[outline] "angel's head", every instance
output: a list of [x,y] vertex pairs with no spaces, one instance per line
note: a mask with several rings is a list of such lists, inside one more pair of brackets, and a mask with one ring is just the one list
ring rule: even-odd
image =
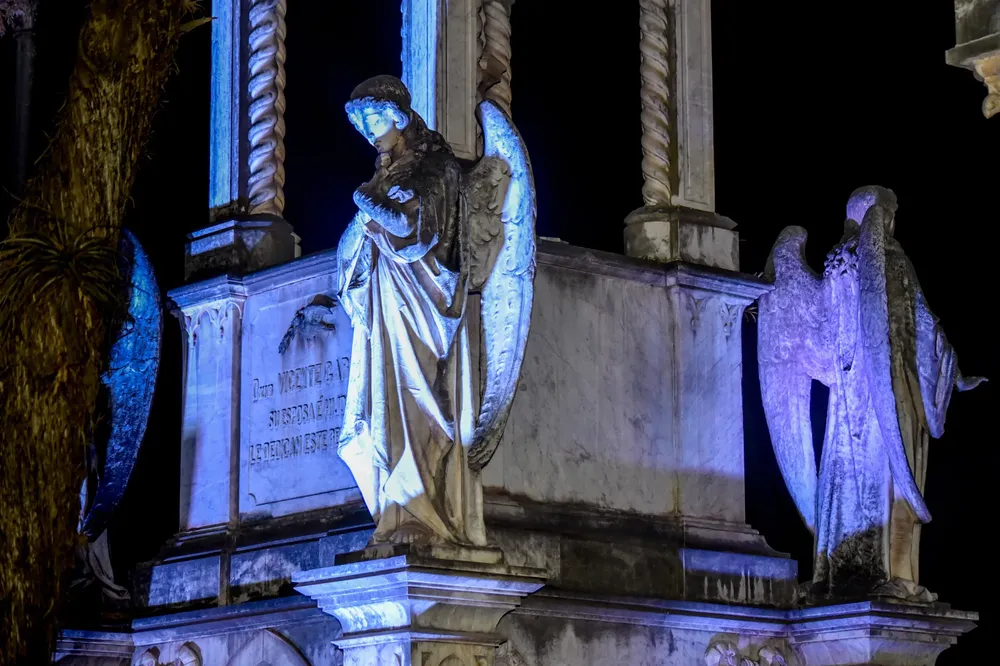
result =
[[450,147],[440,134],[429,129],[421,117],[411,106],[411,95],[403,82],[395,76],[381,75],[366,80],[355,88],[345,108],[352,124],[382,155],[398,156],[407,150],[415,151],[418,155],[434,151],[451,151]]
[[354,127],[383,155],[399,149],[405,144],[404,133],[414,115],[410,105],[411,101],[410,93],[402,82],[396,77],[384,75],[370,78],[355,88],[345,108]]
[[879,186],[872,185],[860,188],[854,191],[849,198],[846,210],[848,220],[854,222],[859,225],[863,222],[865,215],[874,204],[887,209],[892,213],[896,211],[898,206],[896,197],[892,190]]

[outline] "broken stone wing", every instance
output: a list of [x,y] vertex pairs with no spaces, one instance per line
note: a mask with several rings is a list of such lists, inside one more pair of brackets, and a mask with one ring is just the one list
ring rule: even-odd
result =
[[774,289],[759,300],[758,352],[759,372],[763,404],[775,454],[785,482],[803,520],[811,531],[816,532],[817,477],[810,410],[811,382],[815,379],[829,386],[834,380],[836,323],[830,306],[827,285],[807,264],[804,253],[807,233],[803,227],[788,227],[780,233],[769,259],[769,270],[773,271]]
[[103,466],[98,472],[97,490],[83,520],[82,531],[93,540],[105,530],[112,513],[124,494],[143,440],[151,409],[159,364],[162,332],[162,314],[159,289],[149,258],[135,237],[123,229],[119,246],[123,273],[127,278],[127,318],[118,331],[110,351],[109,368],[101,379],[109,394],[110,412],[106,449]]
[[508,116],[494,103],[485,100],[477,107],[483,131],[483,158],[463,176],[462,193],[469,230],[470,291],[481,293],[481,361],[485,366],[482,376],[481,403],[472,447],[469,452],[469,466],[478,471],[489,462],[500,440],[519,377],[531,316],[535,262],[536,196],[531,166],[523,141]]

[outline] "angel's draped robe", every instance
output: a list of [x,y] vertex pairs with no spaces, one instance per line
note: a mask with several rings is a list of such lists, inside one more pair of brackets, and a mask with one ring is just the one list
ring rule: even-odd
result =
[[[386,168],[381,168],[366,189],[372,200],[357,202],[361,211],[346,230],[338,246],[339,300],[353,321],[353,343],[346,412],[339,453],[351,470],[377,525],[373,541],[425,540],[485,546],[481,492],[467,463],[467,448],[471,445],[474,428],[472,373],[466,315],[468,277],[464,261],[460,204],[461,168],[452,155],[440,150],[420,156],[408,153]],[[413,192],[413,198],[402,204],[389,195],[394,185]]]
[[873,402],[879,398],[871,380],[874,360],[867,352],[866,336],[889,334],[892,391],[909,470],[921,495],[925,487],[929,438],[942,436],[947,408],[958,371],[957,358],[934,314],[928,308],[911,263],[896,240],[885,234],[885,288],[889,319],[889,331],[863,331],[858,278],[855,268],[836,275],[828,283],[831,310],[838,319],[838,331],[818,486],[816,548],[814,581],[842,594],[867,594],[873,585],[895,577],[918,582],[918,553],[920,525],[910,505],[900,496],[888,462],[885,442]]

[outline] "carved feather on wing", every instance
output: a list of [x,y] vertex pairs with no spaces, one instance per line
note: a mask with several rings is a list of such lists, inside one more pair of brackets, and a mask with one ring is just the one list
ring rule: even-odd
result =
[[[893,385],[893,354],[914,357],[916,351],[897,348],[901,346],[915,347],[915,331],[891,330],[887,285],[886,260],[886,240],[893,213],[882,205],[871,205],[864,217],[858,242],[859,287],[861,338],[868,360],[872,402],[896,489],[909,504],[920,522],[929,522],[930,514],[915,480],[907,457],[897,409],[897,399],[912,400],[905,387]],[[916,400],[921,400],[918,392]]]
[[481,401],[473,443],[469,452],[469,465],[476,471],[489,462],[499,443],[518,382],[531,316],[535,262],[535,234],[536,200],[532,170],[524,143],[509,117],[493,102],[483,101],[478,108],[484,139],[483,158],[465,175],[462,187],[466,218],[469,225],[470,290],[481,292],[481,338],[485,365],[482,382]]
[[811,531],[815,531],[817,503],[817,477],[810,410],[811,384],[814,379],[830,385],[834,375],[835,331],[829,304],[829,292],[824,280],[809,267],[805,259],[806,229],[797,226],[784,228],[774,246],[767,265],[774,281],[774,289],[760,298],[758,336],[759,373],[764,409],[775,454],[785,482],[803,520]]

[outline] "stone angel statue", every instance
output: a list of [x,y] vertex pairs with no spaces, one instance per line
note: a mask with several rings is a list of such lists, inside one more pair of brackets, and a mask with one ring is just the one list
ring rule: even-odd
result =
[[[443,137],[430,129],[411,107],[410,93],[398,78],[379,75],[357,86],[345,108],[353,126],[379,151],[374,176],[353,194],[358,211],[341,238],[337,254],[340,303],[352,320],[353,342],[346,411],[338,452],[351,470],[377,525],[372,542],[485,547],[480,473],[498,445],[519,376],[531,314],[535,260],[535,190],[528,156],[519,134],[504,112],[488,100],[477,108],[484,136],[484,156],[472,166],[460,163]],[[482,352],[477,359],[470,352],[469,325],[479,326]],[[481,293],[480,321],[470,322],[470,293]]]
[[[809,591],[811,596],[887,596],[929,603],[937,597],[918,585],[918,553],[920,525],[931,519],[922,494],[926,476],[929,437],[941,437],[953,387],[966,391],[983,380],[964,377],[937,318],[929,310],[912,265],[893,236],[897,204],[893,192],[872,185],[855,191],[848,202],[844,237],[827,257],[823,277],[812,272],[804,258],[806,230],[791,226],[781,232],[769,258],[768,270],[775,289],[760,299],[758,354],[763,403],[777,461],[802,519],[815,535],[814,578]],[[829,387],[825,436],[817,475],[810,412],[810,393],[813,379]]]
[[80,492],[81,509],[79,531],[85,539],[79,545],[77,556],[78,577],[72,582],[72,590],[93,590],[109,608],[124,604],[128,598],[128,591],[114,582],[107,528],[124,494],[144,439],[151,411],[160,360],[163,319],[159,288],[150,259],[136,237],[124,228],[120,237],[118,259],[120,273],[124,278],[122,288],[126,312],[119,326],[109,331],[109,364],[101,378],[101,425],[86,454],[87,474]]

